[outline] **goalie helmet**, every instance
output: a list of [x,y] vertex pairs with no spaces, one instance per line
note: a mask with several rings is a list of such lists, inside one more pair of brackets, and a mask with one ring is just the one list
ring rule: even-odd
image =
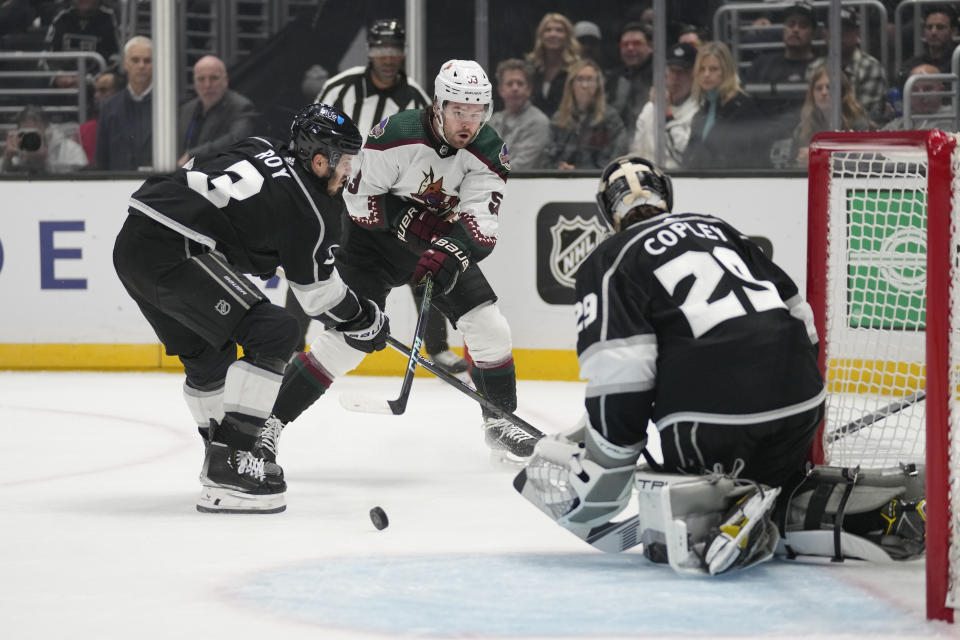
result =
[[368,48],[383,47],[393,47],[403,49],[405,45],[405,40],[406,36],[404,27],[398,19],[380,19],[376,20],[370,25],[367,35],[367,42]]
[[445,138],[443,134],[443,107],[449,102],[484,105],[483,121],[477,131],[477,134],[492,115],[492,86],[480,64],[471,60],[459,60],[453,59],[444,63],[435,79],[434,88],[434,112],[439,122],[441,136]]
[[363,141],[358,129],[348,116],[338,109],[322,103],[314,103],[302,109],[295,115],[291,124],[289,150],[299,160],[309,167],[316,154],[322,154],[328,159],[331,169],[335,169],[342,156],[359,154]]
[[629,211],[639,206],[646,205],[654,207],[666,212],[673,211],[673,195],[671,179],[652,163],[644,158],[634,155],[626,155],[613,160],[602,173],[596,197],[599,208],[607,224],[616,231],[620,231],[620,223]]

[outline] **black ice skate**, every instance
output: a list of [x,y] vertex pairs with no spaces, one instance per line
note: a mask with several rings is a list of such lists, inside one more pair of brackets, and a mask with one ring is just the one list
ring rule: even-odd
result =
[[485,433],[485,442],[491,449],[491,456],[496,460],[513,464],[523,464],[532,455],[537,439],[505,418],[498,418],[490,416],[484,418],[483,428]]
[[280,467],[248,452],[236,449],[212,439],[211,435],[215,430],[216,423],[212,422],[210,430],[199,429],[205,441],[205,456],[200,478],[203,487],[196,506],[198,511],[209,513],[276,513],[285,510],[285,493],[286,487]]

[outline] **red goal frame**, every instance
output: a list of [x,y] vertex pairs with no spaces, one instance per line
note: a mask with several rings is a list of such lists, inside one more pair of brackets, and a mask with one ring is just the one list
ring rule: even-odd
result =
[[[807,299],[813,309],[817,331],[823,345],[827,299],[827,240],[832,152],[909,149],[925,151],[928,159],[927,170],[926,392],[926,497],[927,501],[926,562],[927,618],[953,622],[953,608],[946,604],[951,577],[949,548],[951,543],[950,466],[950,313],[951,257],[952,157],[956,142],[955,138],[938,130],[893,132],[833,132],[817,134],[811,143],[809,151],[807,278]],[[814,462],[823,462],[822,424],[821,432],[815,440],[811,458]],[[826,373],[826,348],[821,348],[819,358],[821,373]]]

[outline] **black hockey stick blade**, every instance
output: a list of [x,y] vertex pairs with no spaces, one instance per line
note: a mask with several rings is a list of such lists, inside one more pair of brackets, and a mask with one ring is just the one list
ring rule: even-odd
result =
[[921,390],[904,397],[845,425],[839,427],[828,434],[827,438],[829,442],[835,442],[845,437],[862,430],[879,421],[903,410],[925,399],[925,391]]
[[[408,351],[408,360],[400,392],[397,398],[393,400],[387,400],[359,394],[341,394],[339,398],[341,406],[348,410],[367,413],[377,413],[397,415],[404,414],[412,386],[415,371],[419,354],[427,324],[427,317],[432,298],[433,284],[432,278],[428,275],[425,279],[425,285],[414,333],[413,347],[412,351]],[[388,336],[388,341],[393,340],[392,336]]]
[[412,355],[420,366],[480,404],[493,413],[507,420],[534,438],[539,439],[544,437],[543,432],[516,415],[503,409],[498,405],[476,391],[448,372],[420,354],[418,350],[412,350],[391,336],[387,338],[388,345],[404,355]]

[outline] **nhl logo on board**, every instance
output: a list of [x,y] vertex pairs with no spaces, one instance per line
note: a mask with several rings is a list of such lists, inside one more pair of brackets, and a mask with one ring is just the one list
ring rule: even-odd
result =
[[585,219],[579,215],[571,219],[560,216],[556,223],[550,227],[551,243],[549,258],[550,271],[557,282],[567,287],[574,288],[576,275],[580,265],[600,243],[607,232],[598,218]]
[[221,315],[225,316],[229,314],[231,309],[231,305],[221,298],[216,304],[214,308]]

